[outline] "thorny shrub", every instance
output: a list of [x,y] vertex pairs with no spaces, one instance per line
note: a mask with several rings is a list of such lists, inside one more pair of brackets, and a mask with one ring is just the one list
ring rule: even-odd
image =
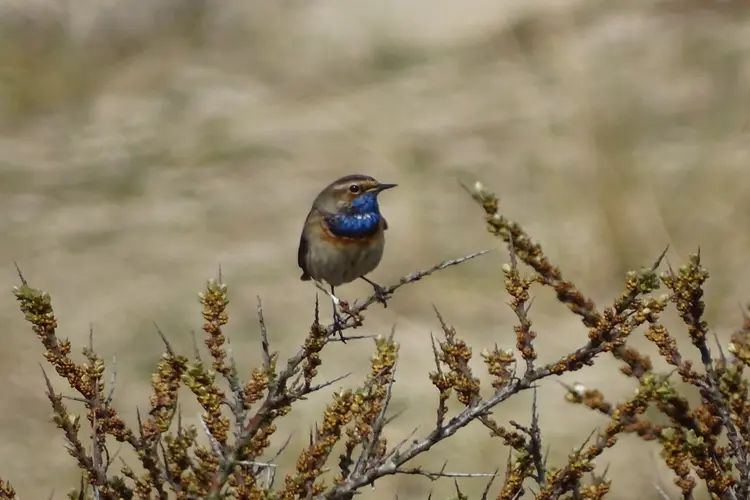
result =
[[[662,457],[686,499],[691,497],[699,479],[716,499],[747,499],[750,487],[748,448],[750,441],[750,405],[743,371],[750,363],[750,318],[733,336],[726,357],[719,346],[717,357],[711,355],[702,297],[708,275],[696,253],[682,268],[657,274],[663,255],[650,267],[628,274],[623,293],[603,312],[556,268],[522,228],[499,213],[497,197],[477,183],[469,192],[485,211],[488,231],[508,244],[510,259],[503,269],[510,304],[519,321],[515,327],[517,352],[493,348],[480,353],[493,380],[489,397],[480,395],[480,382],[469,367],[472,350],[437,313],[445,338],[433,341],[435,368],[428,376],[437,390],[437,418],[431,431],[420,438],[406,435],[401,443],[390,444],[384,439],[399,350],[393,336],[376,338],[369,374],[358,387],[337,392],[311,432],[308,446],[299,451],[296,467],[278,482],[273,458],[264,460],[277,423],[296,403],[335,381],[316,382],[326,345],[337,340],[337,327],[320,323],[316,301],[314,321],[301,349],[283,364],[270,349],[260,301],[258,307],[263,362],[245,378],[236,370],[223,329],[228,320],[226,284],[210,281],[199,299],[203,307],[205,342],[211,357],[210,367],[197,356],[193,361],[175,351],[163,335],[165,351],[152,376],[153,391],[147,416],[139,414],[136,426],[125,422],[112,404],[114,385],[105,383],[105,361],[89,346],[83,348],[84,363],[73,361],[70,342],[56,336],[57,322],[48,294],[29,286],[19,271],[21,283],[14,291],[21,309],[43,346],[45,359],[79,396],[67,398],[58,393],[44,374],[56,426],[64,433],[69,452],[82,472],[81,485],[69,498],[126,499],[177,499],[351,499],[357,491],[390,474],[421,474],[432,479],[459,475],[406,467],[409,462],[468,425],[482,425],[511,449],[503,482],[496,499],[513,500],[529,492],[541,500],[564,498],[598,499],[607,496],[612,480],[594,473],[595,460],[606,449],[615,446],[620,435],[630,433],[659,444]],[[621,373],[636,380],[639,388],[629,400],[612,405],[599,390],[576,386],[567,388],[567,401],[585,405],[610,417],[606,428],[571,454],[566,463],[553,467],[544,456],[535,403],[530,424],[503,426],[491,416],[491,409],[519,392],[533,388],[543,379],[581,369],[606,352],[622,362]],[[546,365],[538,365],[529,313],[531,286],[551,287],[557,296],[588,328],[588,340],[579,348]],[[626,343],[629,336],[640,326],[682,381],[698,389],[701,404],[691,404],[676,388],[674,376],[655,373],[650,359]],[[676,309],[702,362],[697,367],[682,357],[674,338],[659,319],[671,303]],[[185,385],[203,407],[199,427],[182,425],[177,393]],[[345,330],[362,325],[362,312],[382,298],[382,291],[358,305],[340,304]],[[406,284],[485,253],[479,252],[408,275],[384,290],[387,297]],[[133,448],[139,461],[139,472],[125,465],[116,470],[107,438]],[[67,408],[66,399],[84,405],[89,437],[84,437],[80,417]],[[669,424],[658,425],[643,417],[649,407],[657,408]],[[17,498],[10,482],[0,480],[0,498]],[[448,416],[447,402],[454,396],[464,409]],[[338,468],[331,481],[323,477],[334,462]],[[520,262],[533,271],[529,277],[520,274]],[[489,498],[494,474],[490,478],[482,498]],[[338,457],[330,457],[337,443],[343,451]],[[200,433],[208,437],[208,446],[198,443]],[[457,498],[467,499],[456,484]],[[663,286],[668,293],[652,295]]]

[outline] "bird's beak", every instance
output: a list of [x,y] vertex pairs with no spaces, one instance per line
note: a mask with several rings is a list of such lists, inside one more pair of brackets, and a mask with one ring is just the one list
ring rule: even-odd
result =
[[381,192],[385,190],[397,187],[397,184],[379,183],[378,185],[373,188],[373,190],[377,193]]

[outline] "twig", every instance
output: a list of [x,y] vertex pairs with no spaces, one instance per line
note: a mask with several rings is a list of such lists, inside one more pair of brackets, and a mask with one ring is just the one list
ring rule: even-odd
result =
[[[339,329],[343,330],[351,328],[355,328],[361,325],[361,320],[360,313],[364,311],[374,304],[388,298],[394,294],[394,292],[403,286],[420,280],[437,272],[446,268],[458,265],[493,251],[495,249],[488,249],[481,251],[469,254],[462,257],[442,262],[426,270],[418,270],[401,278],[398,283],[385,287],[378,293],[374,293],[368,297],[361,303],[349,307],[343,311],[345,316]],[[328,335],[334,335],[338,331],[335,324],[331,324],[327,328]]]
[[448,472],[443,470],[435,472],[426,471],[418,467],[414,468],[397,468],[395,473],[405,475],[417,475],[426,477],[433,481],[442,478],[485,478],[489,477],[494,479],[497,475],[497,471],[494,473],[470,473]]
[[278,354],[270,352],[270,347],[267,329],[263,312],[262,301],[261,297],[257,295],[257,305],[256,309],[257,313],[257,318],[260,330],[261,343],[261,347],[263,355],[263,362],[264,366],[268,371],[271,367],[272,362]]

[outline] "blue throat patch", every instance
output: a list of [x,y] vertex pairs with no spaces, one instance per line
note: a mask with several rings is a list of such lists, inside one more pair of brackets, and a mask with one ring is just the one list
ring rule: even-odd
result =
[[352,201],[351,207],[347,213],[336,214],[326,217],[326,222],[329,228],[334,235],[343,237],[356,238],[368,237],[377,232],[382,217],[379,211],[379,207],[377,197],[377,193],[365,193]]

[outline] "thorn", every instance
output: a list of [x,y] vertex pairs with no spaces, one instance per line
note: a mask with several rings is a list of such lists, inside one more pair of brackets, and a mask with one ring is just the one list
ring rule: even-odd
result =
[[668,243],[666,247],[657,259],[652,266],[652,270],[654,270],[654,271],[659,267],[666,256],[668,250],[669,250],[670,246]]
[[174,355],[174,352],[171,346],[171,345],[164,334],[161,330],[156,322],[153,322],[154,326],[155,327],[158,334],[164,344],[167,351],[170,355]]

